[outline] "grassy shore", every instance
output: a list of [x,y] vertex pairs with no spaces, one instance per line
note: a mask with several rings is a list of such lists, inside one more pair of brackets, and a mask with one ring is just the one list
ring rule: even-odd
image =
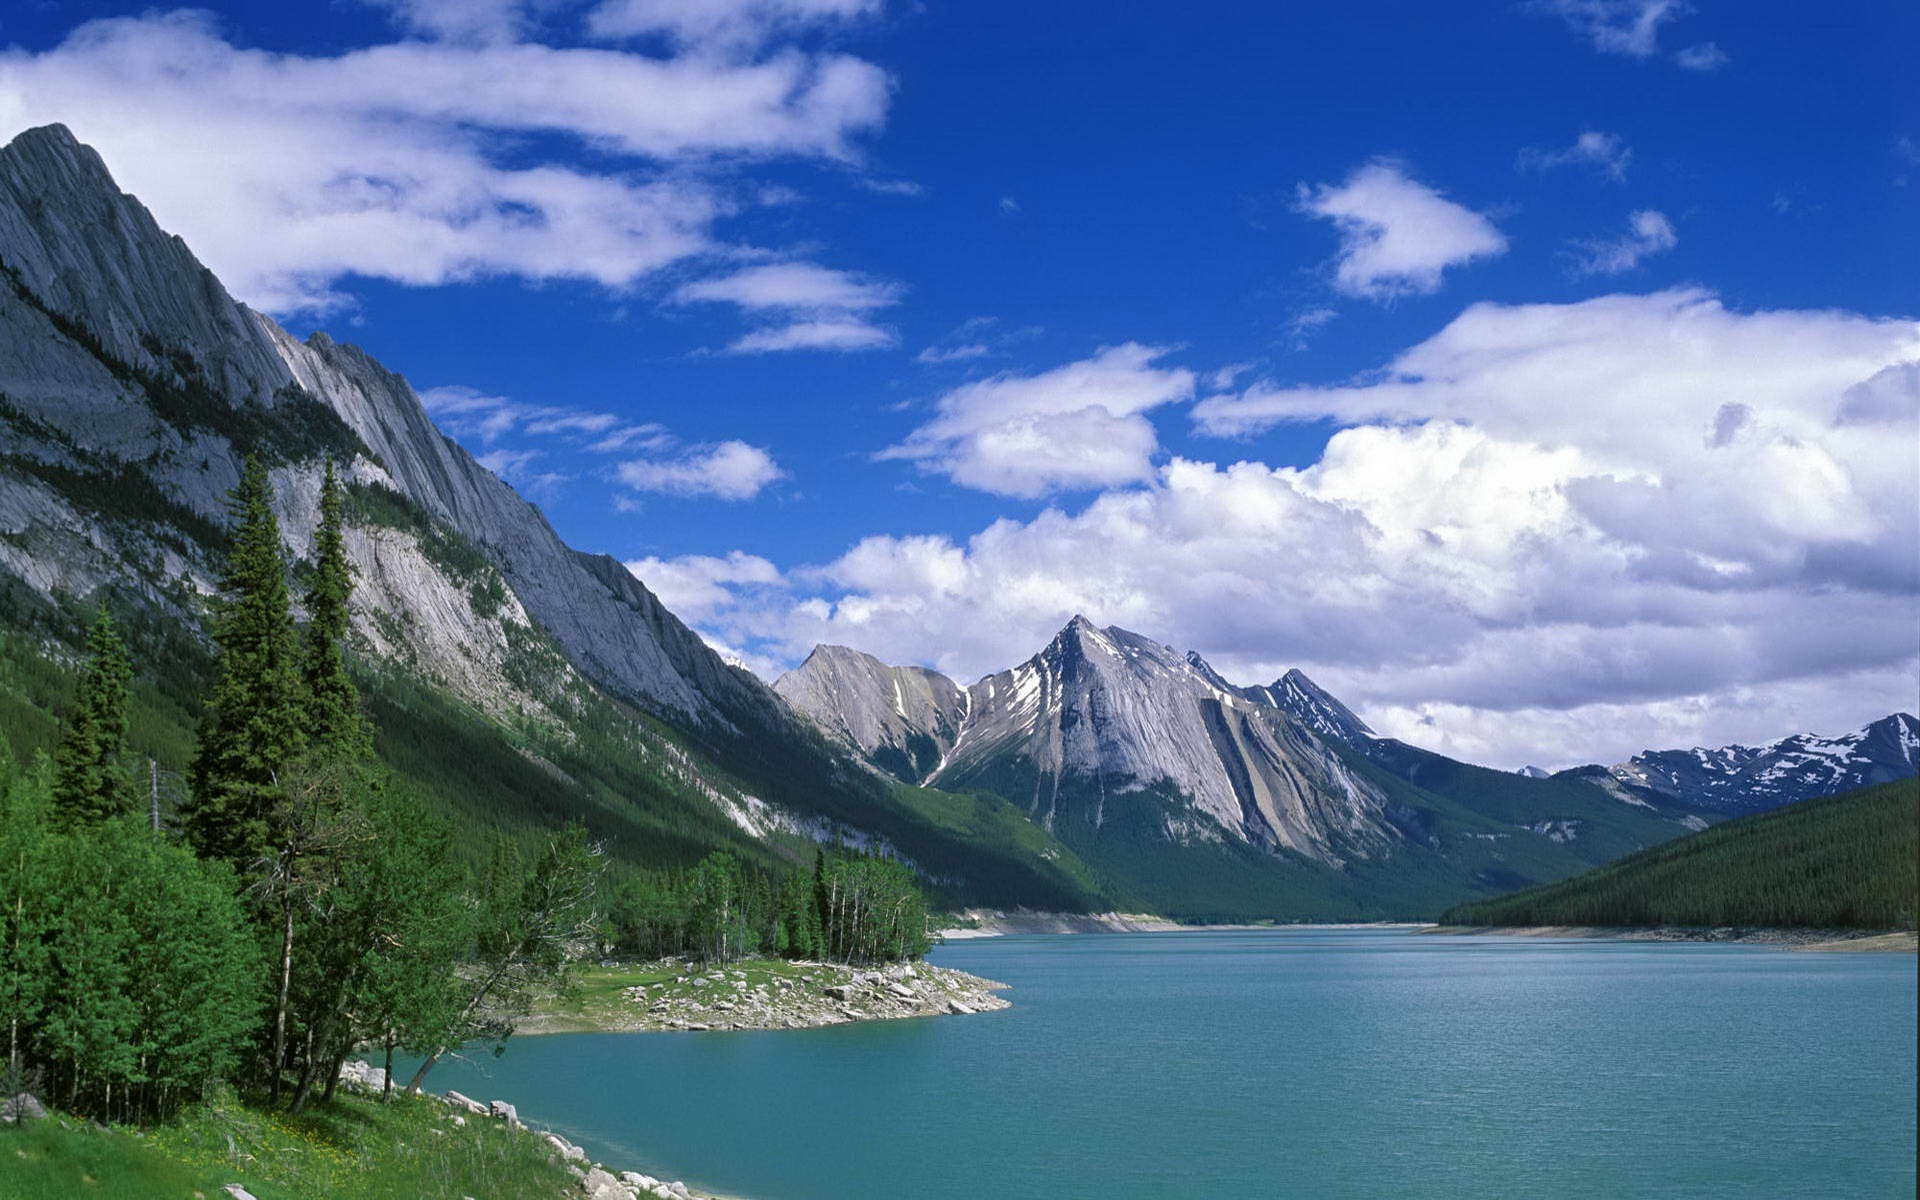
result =
[[259,1110],[226,1095],[188,1109],[175,1120],[151,1129],[104,1128],[64,1115],[0,1129],[0,1194],[11,1200],[196,1200],[226,1200],[225,1185],[238,1183],[259,1200],[416,1200],[472,1196],[484,1200],[556,1200],[579,1195],[579,1185],[538,1134],[493,1120],[455,1117],[453,1110],[436,1099],[397,1097],[390,1103],[343,1093],[299,1116]]
[[521,1035],[570,1032],[636,1032],[684,1029],[792,1029],[870,1020],[984,1012],[1010,1006],[995,993],[1006,986],[958,971],[919,963],[868,968],[757,957],[719,966],[672,960],[584,967],[568,996],[551,997],[517,1027]]

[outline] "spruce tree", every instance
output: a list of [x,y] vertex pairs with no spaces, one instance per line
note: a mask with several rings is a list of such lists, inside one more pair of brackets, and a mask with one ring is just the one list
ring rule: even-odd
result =
[[131,781],[123,762],[127,724],[126,709],[132,673],[127,653],[103,601],[89,636],[87,661],[80,680],[75,705],[56,755],[52,797],[59,817],[65,824],[90,824],[133,811],[135,800]]
[[371,729],[361,710],[359,696],[347,670],[344,648],[350,625],[350,599],[354,580],[343,539],[344,495],[331,459],[327,464],[319,508],[319,524],[315,535],[316,568],[305,600],[308,618],[303,674],[308,698],[306,729],[314,750],[359,759],[372,757]]
[[270,479],[263,463],[250,457],[229,502],[233,526],[215,625],[216,672],[203,715],[198,748],[190,772],[191,796],[185,823],[189,840],[203,856],[225,859],[247,872],[268,850],[280,772],[302,752],[304,740],[300,706],[303,691],[297,633],[294,627]]

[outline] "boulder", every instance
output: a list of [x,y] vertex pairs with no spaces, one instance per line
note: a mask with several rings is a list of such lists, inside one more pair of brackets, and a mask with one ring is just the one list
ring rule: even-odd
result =
[[510,1126],[516,1128],[522,1127],[515,1106],[504,1101],[496,1099],[490,1102],[488,1110],[493,1117],[503,1120]]
[[651,1191],[660,1186],[660,1181],[644,1174],[630,1171],[621,1171],[618,1178],[629,1186],[642,1191]]
[[587,1172],[581,1184],[581,1191],[591,1200],[631,1200],[632,1196],[631,1192],[609,1173],[597,1167]]
[[910,988],[898,983],[889,983],[886,990],[896,998],[907,1000],[917,1000],[919,995]]
[[852,985],[846,984],[831,984],[822,989],[824,994],[831,999],[844,1002],[852,1000],[854,995],[854,989]]
[[974,1009],[967,1004],[959,1000],[949,1000],[947,1005],[949,1013],[957,1015],[973,1013]]
[[443,1097],[448,1104],[461,1108],[475,1115],[485,1116],[490,1115],[490,1110],[487,1106],[456,1091],[449,1090]]
[[30,1093],[22,1092],[0,1103],[0,1124],[10,1124],[47,1118],[49,1114],[42,1104]]
[[257,1200],[243,1185],[237,1184],[223,1185],[222,1191],[233,1200]]
[[564,1160],[571,1162],[580,1162],[586,1159],[586,1152],[580,1147],[572,1144],[558,1135],[547,1131],[541,1135]]

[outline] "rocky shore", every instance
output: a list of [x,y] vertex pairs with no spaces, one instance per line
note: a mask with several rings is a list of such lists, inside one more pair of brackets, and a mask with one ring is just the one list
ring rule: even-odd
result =
[[1712,927],[1541,926],[1507,927],[1436,926],[1423,931],[1441,935],[1481,935],[1546,938],[1579,938],[1632,941],[1684,942],[1771,945],[1800,950],[1838,952],[1915,952],[1920,943],[1914,931],[1890,931],[1832,930],[1734,926]]
[[[501,1100],[479,1101],[453,1090],[437,1096],[428,1095],[447,1106],[447,1123],[454,1128],[464,1127],[471,1121],[493,1121],[546,1143],[556,1164],[563,1165],[578,1183],[579,1194],[589,1200],[718,1200],[706,1194],[693,1191],[683,1182],[661,1180],[638,1172],[621,1170],[590,1160],[585,1150],[556,1133],[523,1124],[514,1105]],[[350,1061],[341,1068],[342,1083],[349,1089],[369,1094],[379,1094],[386,1083],[384,1071],[363,1061]],[[253,1200],[248,1193],[234,1185],[226,1189],[233,1200]]]
[[588,971],[576,996],[551,1002],[522,1023],[516,1033],[692,1031],[802,1029],[864,1021],[975,1014],[1008,1008],[1011,1003],[999,994],[1007,985],[952,969],[917,963],[862,968],[835,964],[759,959],[713,966],[668,960],[637,964],[607,965]]

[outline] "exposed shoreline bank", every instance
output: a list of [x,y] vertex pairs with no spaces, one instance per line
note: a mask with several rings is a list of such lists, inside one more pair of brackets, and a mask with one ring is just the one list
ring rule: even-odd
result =
[[1361,929],[1423,929],[1430,922],[1308,922],[1182,923],[1152,914],[1110,912],[1098,914],[1029,911],[972,909],[953,915],[963,923],[938,930],[936,936],[947,941],[962,941],[1002,936],[1045,934],[1082,934]]
[[577,996],[552,999],[516,1027],[516,1036],[579,1032],[632,1032],[790,1030],[869,1021],[983,1013],[1012,1007],[1001,994],[1009,985],[925,962],[865,967],[771,959],[752,959],[724,965],[704,965],[669,959],[645,963],[602,966],[585,971]]
[[1766,945],[1813,952],[1877,952],[1914,953],[1920,949],[1920,938],[1915,931],[1876,931],[1725,926],[1717,927],[1656,926],[1434,926],[1423,929],[1425,933],[1440,935],[1482,935],[1516,937]]

